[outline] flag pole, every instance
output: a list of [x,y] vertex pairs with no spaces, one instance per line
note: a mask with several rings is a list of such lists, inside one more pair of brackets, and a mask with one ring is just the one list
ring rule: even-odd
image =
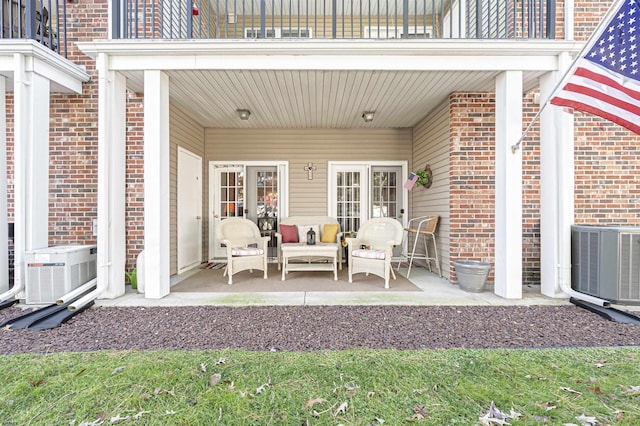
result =
[[625,0],[616,0],[609,9],[592,33],[590,37],[583,46],[563,75],[550,94],[540,108],[517,142],[511,147],[513,155],[515,154],[520,147],[521,143],[533,126],[543,111],[548,105],[560,87],[564,85],[569,74],[574,71],[576,64],[583,56],[585,52],[591,49],[597,40],[596,35],[600,35],[603,31],[603,27],[609,23],[613,14],[617,11],[619,7]]

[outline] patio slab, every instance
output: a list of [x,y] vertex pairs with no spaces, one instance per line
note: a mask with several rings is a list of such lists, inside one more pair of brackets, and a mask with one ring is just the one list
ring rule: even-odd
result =
[[[391,288],[387,290],[360,292],[306,291],[243,293],[204,293],[174,292],[160,299],[149,299],[129,288],[126,294],[116,299],[104,299],[96,300],[96,306],[201,306],[205,305],[222,306],[265,306],[288,305],[405,305],[421,306],[436,305],[458,306],[507,305],[570,305],[568,298],[556,299],[541,295],[539,286],[524,286],[522,299],[505,299],[494,294],[492,287],[481,293],[465,292],[457,286],[429,271],[425,268],[413,267],[411,273],[410,281],[422,290],[422,292],[393,292],[393,279],[390,283]],[[181,277],[174,277],[172,284],[178,283]],[[401,268],[400,273],[406,276],[406,268]]]

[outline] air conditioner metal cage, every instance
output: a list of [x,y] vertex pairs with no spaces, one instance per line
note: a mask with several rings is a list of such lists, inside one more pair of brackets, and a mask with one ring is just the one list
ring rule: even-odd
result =
[[30,251],[25,253],[26,272],[25,293],[25,304],[45,304],[54,303],[61,297],[97,276],[96,260],[97,256],[96,245],[66,245],[64,246],[54,246]]

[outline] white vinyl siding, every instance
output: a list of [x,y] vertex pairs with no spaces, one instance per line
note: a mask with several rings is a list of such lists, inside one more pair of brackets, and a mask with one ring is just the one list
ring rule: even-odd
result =
[[[192,119],[172,104],[170,108],[170,204],[170,273],[173,275],[177,273],[177,147],[180,146],[204,158],[205,155],[203,141],[204,135],[204,128],[199,125]],[[202,199],[203,203],[203,261],[206,260],[208,243],[208,226],[207,217],[205,213],[208,209],[208,200],[206,196],[208,190],[207,179],[204,179]],[[205,174],[205,170],[203,170],[203,177]],[[203,164],[203,169],[207,168]]]
[[415,187],[410,193],[410,218],[429,214],[436,214],[440,216],[440,220],[436,237],[443,276],[448,279],[450,275],[449,260],[450,242],[449,238],[450,224],[449,193],[449,144],[450,138],[449,99],[438,106],[413,129],[413,156],[411,170],[423,170],[428,163],[433,173],[433,182],[430,188],[419,186]]
[[[379,161],[394,160],[409,161],[411,154],[411,129],[254,129],[205,129],[205,163],[212,161],[289,161],[289,216],[312,215],[319,216],[326,215],[328,210],[327,182],[328,176],[328,161]],[[312,180],[308,179],[308,174],[304,167],[310,162],[316,167]]]

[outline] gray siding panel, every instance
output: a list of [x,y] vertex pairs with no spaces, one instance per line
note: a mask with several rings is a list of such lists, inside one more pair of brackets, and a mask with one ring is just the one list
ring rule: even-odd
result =
[[[411,129],[265,129],[255,130],[220,129],[207,128],[205,134],[206,165],[210,161],[289,161],[289,215],[326,215],[328,207],[327,202],[327,173],[328,161],[381,161],[394,160],[409,161],[411,154]],[[308,180],[308,175],[304,168],[311,161],[317,168],[313,174],[313,180]],[[210,179],[205,177],[206,183]]]
[[448,279],[450,278],[449,257],[450,241],[449,243],[450,220],[449,197],[449,146],[450,136],[449,101],[448,99],[435,109],[413,129],[413,143],[412,170],[422,170],[428,163],[433,173],[433,182],[431,188],[415,187],[410,194],[410,207],[411,217],[415,217],[430,214],[437,214],[441,217],[436,237],[443,276]]

